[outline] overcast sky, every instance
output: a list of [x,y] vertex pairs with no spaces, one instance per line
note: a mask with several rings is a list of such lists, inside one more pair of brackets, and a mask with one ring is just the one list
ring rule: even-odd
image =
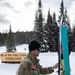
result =
[[[40,0],[0,0],[0,32],[4,32],[2,31],[6,32],[7,31],[8,33],[10,23],[12,27],[12,31],[14,32],[19,31],[29,31],[33,30],[35,17],[35,10],[36,12],[38,5],[38,1]],[[41,0],[42,2],[43,15],[46,19],[48,11],[49,7],[50,9],[50,11],[52,15],[54,11],[55,12],[57,16],[59,13],[61,0]],[[69,18],[70,16],[71,23],[74,23],[75,17],[75,0],[64,0],[64,5],[66,9],[67,7]]]

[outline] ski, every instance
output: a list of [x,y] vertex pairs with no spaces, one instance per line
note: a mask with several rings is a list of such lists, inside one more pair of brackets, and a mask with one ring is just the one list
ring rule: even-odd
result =
[[64,74],[66,75],[70,75],[70,66],[69,59],[69,55],[68,42],[68,38],[67,25],[66,24],[62,24],[61,26],[60,35],[61,33],[60,39],[61,37],[61,42],[63,55],[64,63]]

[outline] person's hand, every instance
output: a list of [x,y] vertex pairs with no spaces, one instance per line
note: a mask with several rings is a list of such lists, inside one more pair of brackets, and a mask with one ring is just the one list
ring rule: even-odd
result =
[[51,68],[54,69],[58,68],[58,63],[57,63]]
[[49,69],[51,74],[52,72],[53,74],[54,70],[51,66]]

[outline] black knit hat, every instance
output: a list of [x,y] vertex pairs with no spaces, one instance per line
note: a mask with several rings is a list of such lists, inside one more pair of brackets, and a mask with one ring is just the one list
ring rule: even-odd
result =
[[30,42],[29,46],[29,50],[30,52],[41,47],[39,43],[36,41],[34,40]]

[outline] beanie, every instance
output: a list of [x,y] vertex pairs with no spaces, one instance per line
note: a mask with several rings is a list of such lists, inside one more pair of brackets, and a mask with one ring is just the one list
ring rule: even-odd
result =
[[29,50],[30,52],[41,47],[39,43],[36,41],[34,40],[30,42],[29,46]]

